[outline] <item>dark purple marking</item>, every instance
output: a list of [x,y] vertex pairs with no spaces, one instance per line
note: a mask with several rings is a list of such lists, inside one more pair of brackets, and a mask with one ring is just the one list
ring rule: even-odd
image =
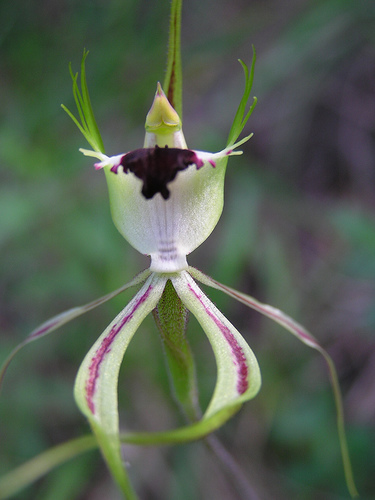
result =
[[208,161],[211,165],[214,169],[216,166],[216,162],[215,162],[212,160],[208,160]]
[[131,311],[118,323],[113,326],[107,336],[103,340],[91,361],[89,368],[89,376],[87,380],[85,388],[87,405],[93,415],[95,412],[95,407],[93,399],[96,389],[96,385],[99,375],[100,366],[106,356],[110,351],[111,346],[117,335],[128,321],[129,322],[133,317],[134,313],[137,309],[148,297],[152,288],[151,284],[145,292],[134,305]]
[[248,388],[248,368],[245,356],[241,347],[238,343],[235,337],[230,330],[204,303],[200,294],[199,294],[188,284],[190,290],[201,303],[207,313],[219,328],[230,347],[234,358],[234,362],[237,367],[238,378],[237,383],[237,390],[240,395],[244,393]]
[[121,161],[122,161],[125,155],[121,158],[121,159],[120,163],[117,164],[111,167],[110,171],[116,174],[118,174],[118,169],[121,165]]
[[118,167],[122,165],[125,173],[132,172],[143,182],[142,193],[146,199],[151,199],[158,191],[166,201],[169,198],[170,194],[167,184],[175,179],[178,172],[186,169],[190,165],[195,164],[198,169],[202,167],[204,163],[197,155],[194,151],[188,149],[170,148],[166,147],[162,148],[157,146],[154,148],[145,148],[137,149],[126,154],[122,157],[120,163],[112,167],[111,171],[118,175]]

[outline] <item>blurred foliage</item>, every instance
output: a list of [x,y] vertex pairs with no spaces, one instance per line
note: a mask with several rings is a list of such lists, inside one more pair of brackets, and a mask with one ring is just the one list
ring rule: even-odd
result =
[[[373,498],[375,396],[375,3],[370,0],[186,0],[183,19],[184,129],[188,144],[195,149],[221,150],[244,84],[237,58],[250,62],[252,42],[258,54],[254,91],[259,101],[249,126],[256,136],[245,146],[245,155],[230,160],[227,178],[226,205],[220,224],[209,240],[191,256],[190,262],[220,280],[281,308],[307,326],[327,348],[337,364],[343,390],[353,464],[362,498]],[[158,80],[164,79],[169,2],[138,0],[17,0],[0,2],[0,236],[2,263],[0,277],[0,360],[39,323],[66,308],[89,301],[120,286],[148,263],[125,243],[112,224],[104,179],[76,149],[85,144],[59,103],[72,107],[69,61],[77,70],[84,47],[90,51],[87,63],[89,86],[96,115],[109,155],[140,147],[143,141],[143,124]],[[212,291],[210,295],[245,336],[260,360],[264,380],[260,395],[218,433],[262,499],[288,499],[310,500],[347,498],[339,452],[332,395],[321,359],[276,326]],[[11,364],[0,400],[0,472],[4,472],[45,449],[89,430],[73,403],[72,390],[75,374],[88,348],[131,295],[129,291],[55,334],[27,347]],[[126,448],[125,455],[142,499],[238,499],[230,482],[201,442],[175,449]],[[120,385],[123,429],[162,429],[182,423],[171,397],[157,330],[150,319],[139,330],[125,358]],[[65,465],[19,495],[19,499],[57,500],[119,498],[97,452],[89,454]],[[203,404],[207,401],[213,388],[215,368],[208,344],[195,321],[191,321],[190,338],[196,355]]]

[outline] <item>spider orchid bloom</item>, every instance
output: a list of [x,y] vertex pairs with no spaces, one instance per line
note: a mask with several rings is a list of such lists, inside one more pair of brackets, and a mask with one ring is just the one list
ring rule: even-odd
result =
[[[192,424],[187,427],[154,435],[148,442],[169,442],[189,440],[204,436],[222,424],[239,409],[242,403],[254,397],[260,389],[261,379],[258,363],[251,349],[238,331],[223,315],[197,285],[197,281],[220,290],[277,322],[324,356],[331,374],[338,412],[338,427],[347,482],[352,495],[356,495],[345,438],[340,395],[335,369],[331,358],[310,333],[282,312],[221,284],[188,265],[187,256],[209,237],[220,217],[223,209],[225,172],[229,156],[243,154],[237,149],[253,135],[237,140],[256,104],[256,99],[246,114],[245,109],[251,90],[255,59],[254,55],[250,73],[243,63],[246,81],[245,91],[230,132],[227,147],[216,154],[188,149],[182,130],[180,117],[167,98],[159,83],[151,108],[146,118],[144,147],[119,155],[108,157],[101,151],[80,150],[86,155],[99,158],[94,168],[104,170],[108,186],[112,217],[115,225],[124,238],[138,251],[151,257],[150,268],[139,275],[129,285],[142,284],[141,289],[98,339],[85,358],[78,373],[75,388],[76,402],[89,421],[113,475],[124,492],[131,498],[132,492],[121,460],[117,399],[117,383],[120,365],[129,342],[144,318],[152,311],[163,339],[175,395]],[[188,310],[195,316],[208,338],[213,350],[217,367],[217,380],[212,398],[201,419],[198,407],[194,365],[185,335]]]
[[[348,487],[354,497],[356,493],[345,437],[341,398],[335,369],[331,358],[308,331],[281,311],[219,283],[187,264],[187,255],[207,239],[219,220],[223,207],[224,177],[229,156],[242,154],[236,149],[252,136],[237,141],[255,105],[256,99],[246,113],[253,77],[255,56],[250,70],[241,62],[245,72],[245,90],[233,123],[226,148],[216,154],[188,149],[185,141],[179,116],[158,84],[154,100],[146,119],[145,147],[115,156],[107,156],[93,115],[85,77],[85,51],[81,67],[81,92],[78,87],[77,76],[72,73],[74,94],[80,117],[80,122],[64,107],[90,144],[93,150],[80,149],[84,154],[99,159],[94,168],[104,170],[108,186],[113,221],[120,233],[138,251],[151,257],[151,266],[119,289],[86,305],[68,310],[44,323],[10,354],[0,372],[0,384],[11,359],[24,345],[49,333],[133,286],[139,286],[138,292],[99,337],[85,357],[78,372],[74,391],[77,404],[88,420],[111,473],[126,498],[136,499],[121,457],[121,441],[136,444],[166,444],[186,442],[201,438],[218,428],[259,391],[261,380],[258,363],[252,351],[242,336],[201,290],[196,282],[218,289],[280,324],[307,345],[317,350],[324,356],[331,374],[338,416],[338,429]],[[190,422],[186,427],[153,433],[131,433],[120,436],[117,392],[119,371],[126,350],[133,336],[146,316],[153,313],[162,338],[175,396]],[[193,359],[185,334],[188,310],[196,317],[211,344],[217,367],[217,380],[210,403],[202,416],[197,401],[197,390]]]
[[[199,277],[199,272],[188,266],[186,256],[206,240],[216,225],[222,212],[225,171],[228,157],[242,152],[234,150],[252,136],[249,136],[217,153],[188,150],[182,130],[180,119],[158,83],[154,101],[146,119],[144,148],[111,157],[96,151],[81,150],[85,155],[97,157],[100,161],[94,168],[104,170],[109,190],[112,218],[118,230],[130,244],[140,252],[151,257],[151,267],[135,280],[143,285],[138,293],[101,336],[87,355],[78,373],[75,389],[76,400],[81,410],[87,417],[100,443],[109,464],[118,463],[111,469],[120,484],[124,473],[121,464],[117,403],[117,379],[121,362],[130,340],[144,318],[153,310],[163,338],[170,344],[177,341],[170,336],[182,319],[185,324],[186,312],[190,311],[199,321],[213,348],[218,370],[216,387],[211,401],[198,427],[199,432],[207,432],[208,426],[228,418],[243,402],[255,396],[260,387],[260,372],[255,356],[241,335],[199,288],[193,276]],[[192,366],[186,366],[186,387],[180,388],[178,397],[187,413],[194,420],[195,388],[191,376]],[[182,334],[178,343],[169,347],[171,363],[182,363],[175,356]],[[169,317],[171,308],[176,308],[175,314]]]

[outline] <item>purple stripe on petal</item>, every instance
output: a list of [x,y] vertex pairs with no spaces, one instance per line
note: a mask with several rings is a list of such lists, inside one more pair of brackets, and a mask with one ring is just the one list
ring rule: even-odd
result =
[[54,320],[46,324],[31,334],[29,336],[26,340],[29,341],[42,335],[46,333],[60,323],[60,320]]
[[113,326],[107,336],[104,338],[91,361],[89,368],[89,376],[87,380],[85,389],[86,393],[86,398],[87,404],[92,414],[95,414],[95,406],[93,400],[96,389],[96,385],[99,375],[100,367],[105,358],[106,355],[110,352],[112,343],[116,339],[117,335],[121,330],[133,317],[134,313],[137,309],[148,297],[153,287],[151,284],[145,292],[134,305],[131,311],[117,323]]
[[207,314],[214,322],[221,332],[228,343],[232,352],[234,364],[236,365],[238,377],[237,384],[237,390],[240,395],[244,393],[248,388],[248,368],[246,358],[241,347],[233,334],[230,330],[214,313],[209,307],[207,307],[202,299],[202,295],[195,291],[189,283],[188,285],[190,290],[203,306]]
[[212,279],[213,282],[217,283],[222,290],[227,291],[227,293],[235,298],[272,319],[287,328],[294,333],[307,344],[315,348],[319,348],[320,347],[317,341],[307,332],[300,326],[290,318],[274,308],[254,301],[249,297],[245,297],[234,290],[223,285]]

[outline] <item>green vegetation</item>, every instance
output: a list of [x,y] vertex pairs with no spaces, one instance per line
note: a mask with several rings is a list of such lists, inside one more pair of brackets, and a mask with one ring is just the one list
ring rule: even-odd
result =
[[[215,151],[224,144],[243,85],[242,67],[235,60],[251,61],[253,43],[257,51],[257,68],[253,87],[259,103],[247,127],[256,134],[244,148],[245,155],[230,163],[227,175],[226,205],[222,219],[210,238],[188,261],[227,285],[236,287],[282,309],[307,326],[333,356],[339,372],[346,409],[348,438],[358,487],[364,499],[375,496],[372,479],[375,456],[373,437],[374,408],[375,247],[374,114],[371,107],[374,101],[375,7],[372,3],[337,0],[291,2],[246,2],[242,0],[191,1],[183,16],[184,130],[189,146]],[[130,0],[39,2],[15,1],[0,4],[0,239],[2,262],[0,274],[0,362],[38,323],[69,307],[87,302],[122,285],[147,264],[117,233],[109,215],[108,198],[102,172],[94,172],[91,159],[82,157],[77,148],[87,146],[59,104],[74,108],[68,66],[78,69],[84,47],[90,51],[87,74],[93,107],[109,155],[141,146],[144,134],[143,125],[157,81],[163,81],[169,3]],[[210,296],[243,333],[259,359],[263,377],[263,389],[219,434],[261,498],[310,500],[348,498],[344,482],[330,385],[321,359],[275,325],[220,294]],[[131,290],[64,328],[62,332],[28,346],[11,364],[0,398],[0,475],[55,444],[86,434],[89,428],[73,402],[72,387],[82,358],[102,330],[132,296]],[[189,500],[193,498],[237,499],[233,488],[213,458],[199,442],[175,448],[129,448],[130,473],[142,498]],[[181,425],[170,391],[157,329],[150,318],[132,342],[120,375],[120,411],[126,430],[157,430]],[[58,469],[16,497],[21,500],[89,500],[102,495],[115,500],[117,493],[98,453],[92,451]],[[210,348],[194,319],[189,326],[189,339],[197,359],[202,405],[208,402],[214,381],[214,363]]]

